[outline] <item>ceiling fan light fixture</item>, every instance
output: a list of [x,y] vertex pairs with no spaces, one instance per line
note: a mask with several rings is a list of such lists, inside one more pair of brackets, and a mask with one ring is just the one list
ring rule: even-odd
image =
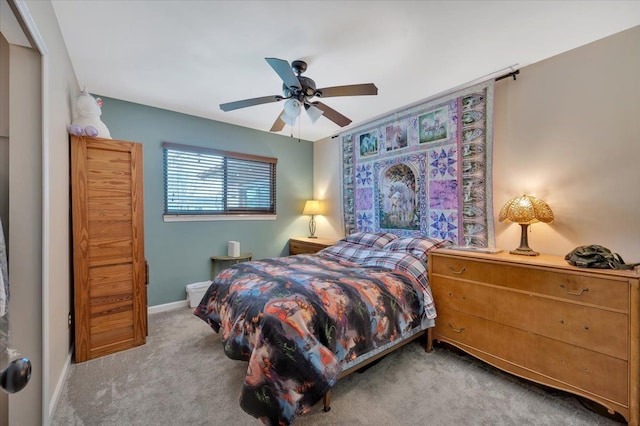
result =
[[282,88],[283,96],[276,95],[253,98],[221,104],[220,108],[225,112],[247,107],[286,100],[283,110],[274,122],[270,131],[281,131],[286,124],[294,125],[304,106],[312,123],[316,122],[319,117],[323,116],[341,127],[347,126],[351,123],[350,119],[322,102],[314,101],[309,101],[316,96],[320,98],[371,95],[377,95],[378,91],[377,87],[371,83],[324,87],[317,90],[315,81],[308,77],[300,75],[307,70],[307,62],[300,60],[293,61],[290,65],[286,60],[275,58],[265,58],[266,61],[282,80]]
[[284,112],[280,117],[281,120],[285,123],[291,126],[294,126],[297,119],[297,116],[293,116],[293,117]]
[[286,101],[284,106],[284,110],[286,115],[295,119],[297,117],[301,114],[301,111],[302,105],[300,101],[292,98]]
[[307,110],[307,114],[313,125],[324,113],[325,112],[316,107],[312,105],[307,106],[306,104],[305,106]]

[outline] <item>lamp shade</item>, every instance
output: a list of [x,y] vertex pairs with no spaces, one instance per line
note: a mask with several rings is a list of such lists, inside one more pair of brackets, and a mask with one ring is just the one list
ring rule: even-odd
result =
[[298,117],[301,113],[302,106],[301,102],[296,99],[293,99],[293,98],[286,101],[284,106],[284,110],[286,114],[290,117],[294,118]]
[[524,195],[513,198],[503,205],[499,214],[499,222],[512,222],[522,224],[530,224],[538,222],[550,223],[555,219],[552,211],[548,205],[543,201],[535,197],[528,195]]
[[287,114],[286,111],[282,114],[281,113],[280,119],[285,123],[291,126],[294,126],[297,119],[297,116],[292,117]]
[[307,110],[307,114],[313,125],[317,120],[317,119],[323,115],[324,111],[312,105],[305,104],[305,109]]
[[319,215],[323,214],[323,209],[322,202],[318,200],[307,200],[304,207],[302,215]]

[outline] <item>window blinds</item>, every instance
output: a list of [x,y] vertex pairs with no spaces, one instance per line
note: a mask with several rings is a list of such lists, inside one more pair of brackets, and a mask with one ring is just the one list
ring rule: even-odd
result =
[[165,214],[167,215],[272,214],[276,214],[276,171],[277,159],[192,146],[182,145],[163,142],[164,160]]

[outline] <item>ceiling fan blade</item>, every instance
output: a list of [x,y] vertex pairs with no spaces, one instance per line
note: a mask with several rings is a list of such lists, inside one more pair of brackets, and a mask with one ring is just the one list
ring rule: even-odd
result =
[[282,130],[286,124],[282,118],[285,113],[284,108],[282,111],[276,119],[273,124],[270,130],[272,132],[277,132]]
[[224,111],[229,111],[242,108],[273,102],[277,102],[283,99],[283,97],[278,95],[271,96],[267,96],[258,98],[254,98],[220,104],[220,108]]
[[290,88],[294,88],[301,89],[302,87],[297,77],[293,71],[291,66],[288,61],[276,58],[264,58],[274,70],[280,77],[283,81],[286,86]]
[[368,95],[377,95],[378,91],[377,87],[372,83],[368,83],[366,84],[347,85],[341,86],[337,86],[322,88],[316,90],[316,96],[325,98],[326,97],[351,96]]
[[342,127],[346,126],[353,121],[331,108],[325,104],[318,102],[311,102],[311,106],[312,105],[318,108],[323,111],[325,117]]

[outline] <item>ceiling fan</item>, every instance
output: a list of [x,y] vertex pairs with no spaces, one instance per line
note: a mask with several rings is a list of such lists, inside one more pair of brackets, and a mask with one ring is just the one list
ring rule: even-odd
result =
[[270,131],[275,132],[282,130],[286,124],[293,125],[304,107],[313,124],[322,115],[342,127],[352,123],[350,119],[320,101],[310,101],[315,97],[321,98],[343,96],[376,95],[379,89],[372,83],[328,87],[317,89],[313,79],[300,75],[307,70],[307,63],[301,60],[295,60],[290,65],[288,61],[276,58],[264,58],[267,62],[281,78],[283,82],[282,90],[284,95],[277,95],[254,98],[220,104],[220,108],[225,112],[251,106],[287,100],[282,111],[273,124]]

